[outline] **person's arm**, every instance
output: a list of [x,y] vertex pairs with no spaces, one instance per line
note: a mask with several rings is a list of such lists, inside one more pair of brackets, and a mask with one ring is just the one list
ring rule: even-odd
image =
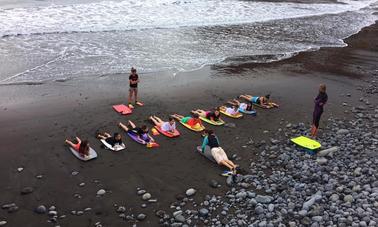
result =
[[208,145],[208,137],[207,136],[203,139],[202,148],[202,152],[203,154],[206,148],[207,143]]

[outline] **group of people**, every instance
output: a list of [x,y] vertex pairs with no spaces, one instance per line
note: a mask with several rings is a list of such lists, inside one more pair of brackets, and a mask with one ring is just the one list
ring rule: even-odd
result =
[[[191,116],[183,116],[179,114],[174,114],[168,117],[168,121],[164,121],[160,118],[156,116],[150,116],[149,119],[154,125],[160,128],[164,132],[173,134],[176,130],[176,126],[175,119],[190,129],[203,132],[202,152],[204,153],[207,145],[210,149],[211,155],[219,165],[227,167],[230,173],[236,173],[237,165],[230,160],[225,152],[220,145],[219,140],[213,130],[206,130],[200,118],[216,122],[220,120],[221,114],[221,110],[230,115],[237,115],[242,111],[246,112],[254,110],[252,105],[257,105],[263,108],[279,107],[277,104],[270,102],[270,95],[262,96],[254,96],[243,94],[238,97],[247,101],[241,103],[238,99],[234,99],[227,102],[230,106],[226,107],[224,106],[215,108],[209,111],[198,109],[191,111]],[[325,84],[320,84],[319,93],[315,100],[315,105],[311,130],[310,135],[316,137],[319,125],[320,118],[323,112],[323,109],[328,99]],[[155,142],[154,138],[150,135],[148,126],[144,125],[138,127],[131,121],[126,125],[120,122],[119,127],[128,133],[131,133],[136,136],[138,140],[143,141],[147,144]],[[132,68],[129,78],[129,95],[128,104],[132,108],[132,100],[134,97],[134,104],[140,104],[137,98],[139,78],[135,68]],[[76,136],[76,143],[66,139],[65,143],[75,150],[83,157],[89,154],[89,144],[88,140],[82,140]],[[123,145],[121,133],[110,134],[105,132],[97,134],[97,138],[105,141],[113,147]]]

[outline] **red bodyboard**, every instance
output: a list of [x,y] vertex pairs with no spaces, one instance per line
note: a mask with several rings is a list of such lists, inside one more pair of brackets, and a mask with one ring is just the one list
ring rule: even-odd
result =
[[176,128],[173,134],[171,133],[169,133],[161,129],[161,127],[155,126],[154,126],[160,133],[168,137],[172,138],[180,136],[180,134],[178,130]]
[[121,113],[123,115],[127,115],[132,113],[132,109],[131,109],[127,106],[123,104],[119,104],[121,105],[114,105],[113,108],[116,112]]

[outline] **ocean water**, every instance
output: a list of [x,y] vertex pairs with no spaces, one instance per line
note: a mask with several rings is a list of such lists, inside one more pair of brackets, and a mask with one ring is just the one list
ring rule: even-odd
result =
[[143,72],[156,72],[162,70],[184,71],[197,69],[205,65],[218,64],[238,64],[248,62],[268,62],[287,58],[301,51],[316,49],[325,46],[344,46],[342,39],[355,33],[365,26],[372,24],[378,17],[372,13],[378,10],[377,0],[344,0],[339,2],[317,3],[266,2],[238,0],[159,0],[95,1],[86,0],[32,1],[25,0],[13,2],[8,0],[0,0],[0,84],[35,83],[49,81],[63,80],[80,77],[93,77],[128,72],[131,65]]

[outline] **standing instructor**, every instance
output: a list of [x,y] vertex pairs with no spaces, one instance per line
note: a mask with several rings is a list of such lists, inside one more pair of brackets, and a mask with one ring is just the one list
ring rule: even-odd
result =
[[138,94],[138,89],[139,77],[135,68],[132,67],[131,69],[131,73],[129,77],[129,96],[128,103],[130,108],[133,108],[132,101],[133,95],[134,97],[134,103],[141,106],[142,105],[143,105],[142,103],[138,102],[137,96]]

